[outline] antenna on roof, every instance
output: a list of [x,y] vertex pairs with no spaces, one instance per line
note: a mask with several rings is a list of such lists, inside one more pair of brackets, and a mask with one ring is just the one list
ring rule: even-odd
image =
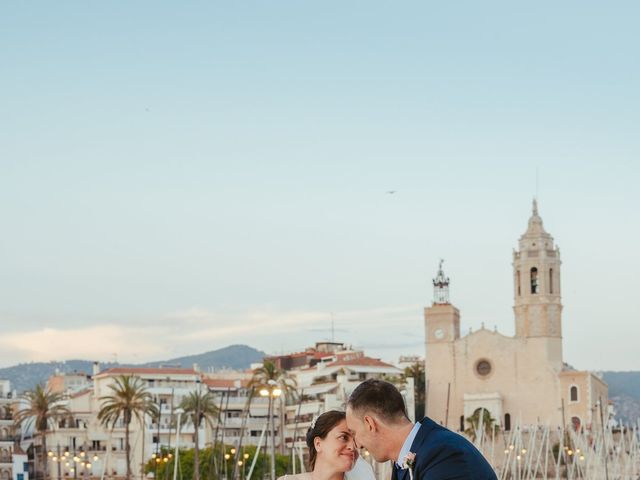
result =
[[334,320],[335,314],[332,312],[330,312],[331,318],[331,341],[332,343],[335,342],[335,335]]

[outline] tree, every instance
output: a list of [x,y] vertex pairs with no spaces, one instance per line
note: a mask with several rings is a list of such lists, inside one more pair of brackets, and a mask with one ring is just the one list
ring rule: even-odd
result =
[[100,400],[102,402],[100,410],[98,414],[98,419],[105,427],[110,425],[112,429],[121,418],[125,428],[125,441],[126,463],[127,472],[126,476],[127,480],[131,480],[130,429],[130,424],[134,416],[139,422],[143,422],[145,414],[156,415],[157,407],[153,404],[151,396],[140,378],[129,375],[122,375],[114,378],[114,383],[107,386],[114,392],[110,395],[101,397]]
[[498,430],[498,426],[495,419],[494,419],[488,409],[483,408],[477,408],[471,417],[465,418],[469,426],[464,432],[474,443],[481,428],[485,436],[489,436],[493,432]]
[[262,387],[267,388],[275,382],[275,383],[281,390],[285,398],[289,400],[295,398],[297,391],[296,389],[297,385],[295,380],[284,370],[277,367],[273,361],[268,360],[263,363],[263,365],[255,370],[248,385],[249,388],[254,388],[259,389]]
[[211,426],[213,425],[213,420],[218,418],[219,414],[219,409],[216,405],[214,396],[208,391],[205,392],[195,391],[189,393],[182,401],[180,405],[186,415],[194,426],[195,433],[194,462],[194,472],[193,479],[200,480],[200,455],[198,433],[199,428],[203,420]]
[[21,397],[26,403],[25,408],[22,408],[15,412],[14,419],[16,425],[29,427],[33,426],[37,434],[41,435],[42,440],[43,464],[43,470],[44,478],[47,478],[48,468],[48,464],[46,455],[47,449],[46,436],[50,426],[54,426],[59,419],[71,416],[70,412],[67,407],[60,403],[66,398],[63,394],[51,391],[41,385],[37,385],[34,389],[23,393]]
[[[279,369],[273,361],[265,360],[263,365],[254,371],[248,386],[259,390],[261,395],[263,391],[268,393],[269,400],[268,413],[268,419],[271,423],[272,443],[272,451],[271,458],[275,458],[275,433],[274,422],[272,412],[273,399],[276,389],[280,390],[280,398],[284,400],[286,405],[286,400],[295,398],[297,394],[296,387],[297,385],[295,379],[291,378],[285,370]],[[280,431],[281,435],[280,452],[284,454],[284,409],[280,408]],[[272,464],[272,480],[275,480],[275,464]]]
[[424,363],[425,362],[419,361],[404,369],[403,378],[414,377],[415,407],[415,417],[416,421],[420,421],[425,416],[426,392],[425,372]]

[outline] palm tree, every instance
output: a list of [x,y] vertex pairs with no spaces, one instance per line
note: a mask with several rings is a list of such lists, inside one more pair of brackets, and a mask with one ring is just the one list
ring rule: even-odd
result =
[[110,395],[101,397],[100,400],[102,402],[100,410],[98,414],[98,419],[103,425],[108,426],[111,424],[111,429],[115,428],[117,422],[122,418],[125,429],[125,440],[126,462],[127,473],[126,478],[131,480],[130,435],[130,424],[134,416],[139,422],[143,422],[146,414],[156,415],[156,406],[152,403],[152,398],[141,379],[130,375],[121,375],[114,378],[114,383],[107,386],[114,392]]
[[477,408],[471,417],[466,418],[466,422],[470,425],[465,429],[464,433],[471,438],[474,443],[481,428],[484,433],[485,437],[491,435],[492,432],[497,431],[498,427],[495,420],[487,409],[483,408]]
[[[261,367],[255,370],[248,386],[259,390],[262,396],[264,391],[269,396],[268,414],[268,418],[271,422],[272,443],[271,450],[271,472],[272,480],[275,480],[275,440],[274,435],[275,429],[272,411],[274,393],[276,389],[280,390],[281,400],[293,399],[296,395],[296,383],[295,379],[291,378],[285,370],[279,369],[273,361],[266,360]],[[284,421],[283,408],[280,408],[280,427],[281,438],[280,447],[280,451],[284,454]]]
[[297,384],[295,380],[284,370],[277,367],[273,361],[268,360],[264,362],[262,366],[254,370],[252,377],[248,385],[249,388],[259,388],[263,387],[267,388],[271,385],[277,385],[287,399],[291,399],[295,397]]
[[194,426],[195,436],[194,461],[194,480],[200,480],[199,463],[199,447],[198,430],[203,420],[211,426],[213,425],[213,420],[218,418],[219,414],[219,409],[216,405],[214,396],[207,390],[206,392],[196,391],[190,392],[182,401],[180,406],[191,422]]
[[408,377],[414,377],[415,417],[416,421],[420,421],[424,417],[426,400],[425,375],[424,361],[417,361],[410,366],[406,367],[402,375],[404,380]]
[[41,435],[42,440],[43,464],[43,470],[44,478],[47,478],[48,464],[46,455],[47,449],[46,436],[50,426],[54,426],[57,421],[62,418],[71,416],[70,412],[67,407],[60,403],[66,398],[62,393],[53,392],[41,385],[37,385],[34,389],[23,393],[21,397],[26,403],[25,408],[22,408],[15,412],[14,419],[16,425],[20,426],[24,425],[28,427],[33,425],[37,433]]

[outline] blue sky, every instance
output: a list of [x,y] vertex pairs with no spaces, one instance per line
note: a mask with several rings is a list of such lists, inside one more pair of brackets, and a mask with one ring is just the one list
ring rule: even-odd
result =
[[513,334],[511,252],[524,229],[536,191],[545,225],[562,249],[565,359],[580,369],[640,369],[640,357],[634,354],[640,327],[636,297],[640,231],[637,218],[640,139],[640,73],[637,2],[538,2],[528,5],[500,2],[4,2],[0,7],[0,89],[0,166],[0,321],[5,332],[0,363],[78,357],[138,361],[199,352],[242,342],[270,352],[296,350],[330,335],[332,312],[338,338],[391,361],[402,353],[423,353],[422,308],[431,301],[430,281],[442,256],[452,281],[452,300],[462,311],[463,329],[497,325],[502,333]]

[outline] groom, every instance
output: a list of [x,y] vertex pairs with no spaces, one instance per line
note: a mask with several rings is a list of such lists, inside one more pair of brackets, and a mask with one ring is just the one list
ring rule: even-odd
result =
[[357,446],[366,448],[377,462],[394,461],[392,480],[497,480],[495,472],[477,449],[463,437],[437,424],[427,417],[415,425],[408,419],[403,399],[396,387],[385,381],[369,379],[358,386],[350,396],[347,404],[346,417],[347,425],[353,435]]

